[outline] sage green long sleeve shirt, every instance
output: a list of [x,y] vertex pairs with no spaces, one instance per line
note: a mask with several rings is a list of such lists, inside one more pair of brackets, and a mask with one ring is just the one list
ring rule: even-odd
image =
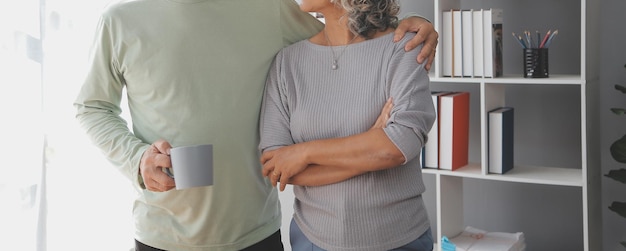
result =
[[[258,118],[265,80],[273,57],[284,46],[311,36],[321,29],[322,25],[310,15],[300,11],[294,0],[124,0],[111,5],[104,11],[96,31],[88,73],[75,103],[77,118],[93,142],[119,170],[136,186],[138,194],[133,207],[137,240],[157,248],[180,251],[193,250],[240,250],[269,236],[280,228],[281,220],[277,192],[261,174],[258,150]],[[175,146],[213,144],[214,154],[214,186],[164,192],[152,192],[144,189],[139,176],[139,163],[143,153],[151,143],[163,138]],[[128,109],[132,119],[132,131],[120,116],[122,109]],[[128,96],[128,107],[120,106],[124,88]]]

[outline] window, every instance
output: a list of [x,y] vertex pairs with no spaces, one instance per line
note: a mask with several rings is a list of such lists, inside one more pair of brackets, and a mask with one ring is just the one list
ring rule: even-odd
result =
[[3,164],[0,168],[0,199],[3,205],[0,210],[0,250],[87,250],[93,243],[101,250],[128,250],[133,244],[132,200],[135,192],[126,180],[107,162],[96,148],[92,146],[74,118],[73,104],[84,76],[94,27],[100,12],[109,0],[11,0],[0,3],[0,73],[3,89],[0,93],[0,104],[4,109],[0,134],[2,141],[0,148]]

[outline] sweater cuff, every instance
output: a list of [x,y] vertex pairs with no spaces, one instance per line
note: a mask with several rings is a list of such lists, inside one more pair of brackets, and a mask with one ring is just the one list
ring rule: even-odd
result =
[[141,159],[146,150],[148,149],[150,145],[146,145],[146,146],[141,147],[134,157],[131,160],[131,172],[133,179],[133,186],[140,191],[146,189],[145,184],[140,172],[140,167]]

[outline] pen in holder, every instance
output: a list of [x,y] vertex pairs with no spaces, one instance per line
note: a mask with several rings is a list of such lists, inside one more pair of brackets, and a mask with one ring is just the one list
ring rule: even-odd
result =
[[524,58],[523,56],[524,72],[524,78],[549,78],[549,72],[548,63],[549,65],[548,56],[548,48],[527,48],[523,50]]

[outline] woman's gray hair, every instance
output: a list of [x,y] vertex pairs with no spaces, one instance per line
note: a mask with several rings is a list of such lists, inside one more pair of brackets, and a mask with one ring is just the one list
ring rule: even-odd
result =
[[331,0],[331,2],[346,10],[346,15],[348,27],[353,33],[358,34],[367,39],[371,38],[376,31],[383,31],[389,28],[395,28],[398,23],[398,19],[397,15],[400,7],[396,0]]

